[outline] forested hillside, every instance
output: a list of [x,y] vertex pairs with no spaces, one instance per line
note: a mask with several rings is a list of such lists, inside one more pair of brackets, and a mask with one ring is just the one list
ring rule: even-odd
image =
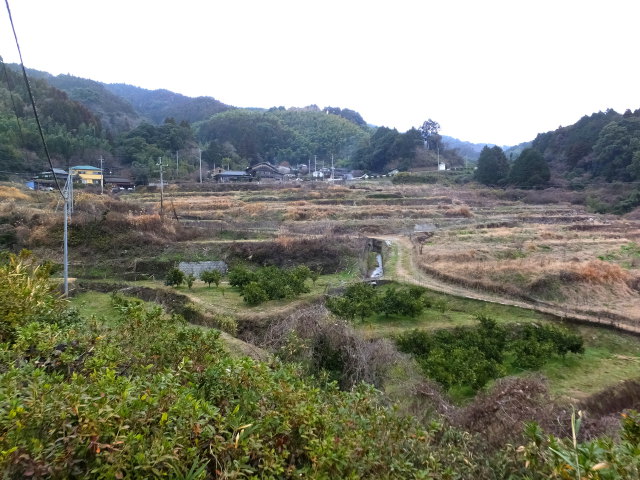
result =
[[[101,120],[103,128],[112,136],[129,130],[139,124],[142,120],[141,116],[128,101],[117,95],[110,92],[103,83],[70,75],[62,75],[54,76],[48,73],[32,69],[27,70],[29,77],[44,80],[50,85],[66,93],[70,99],[82,104]],[[11,69],[21,75],[21,70],[19,65],[11,64]]]
[[[133,176],[137,183],[145,183],[158,176],[156,164],[159,158],[176,162],[176,168],[170,171],[169,178],[175,180],[193,178],[201,151],[205,167],[222,166],[239,170],[261,161],[294,166],[315,161],[328,167],[333,158],[334,165],[374,173],[386,173],[394,169],[405,171],[435,170],[439,161],[449,168],[461,166],[467,161],[477,161],[483,146],[439,135],[439,123],[430,119],[421,126],[402,132],[383,126],[371,128],[359,113],[349,108],[308,106],[300,108],[238,109],[210,97],[191,98],[165,90],[152,91],[125,84],[108,84],[67,75],[53,76],[45,72],[28,70],[54,166],[64,167],[76,163],[94,164],[102,156],[109,169]],[[540,153],[549,166],[551,181],[578,185],[596,181],[640,181],[640,110],[619,113],[608,110],[583,117],[576,124],[538,135],[533,142],[513,147],[506,152],[507,165],[501,180],[490,174],[492,184],[520,184],[531,169],[519,156],[530,146]],[[0,169],[3,175],[42,171],[47,164],[19,66],[9,65],[0,83],[0,141]],[[515,164],[519,170],[507,182],[508,170]],[[545,186],[547,181],[535,181],[536,186]]]
[[[45,79],[32,77],[30,81],[32,91],[36,100],[42,127],[46,137],[49,151],[55,164],[61,166],[83,159],[97,151],[109,149],[101,118],[95,115],[86,107],[80,103],[69,98],[67,94],[49,85]],[[5,68],[0,80],[0,173],[5,179],[9,174],[24,172],[38,172],[48,167],[26,87],[21,74]]]
[[627,110],[623,115],[611,110],[583,117],[573,125],[538,135],[531,146],[541,152],[550,165],[555,175],[565,175],[569,178],[577,178],[588,179],[594,177],[606,181],[640,181],[640,109],[633,111]]
[[149,90],[134,86],[123,84],[104,84],[106,89],[130,103],[140,115],[157,124],[161,123],[167,118],[172,118],[179,122],[183,121],[194,122],[205,120],[216,114],[233,108],[211,97],[202,97],[192,98],[163,89],[157,90]]
[[285,109],[281,107],[262,112],[243,109],[232,110],[215,116],[197,127],[199,140],[209,145],[203,157],[211,164],[230,163],[237,168],[261,161],[268,161],[275,164],[286,162],[291,165],[306,163],[315,156],[322,161],[330,161],[331,156],[346,161],[369,136],[369,129],[360,127],[340,116],[312,110]]
[[452,150],[456,150],[459,156],[468,161],[474,162],[477,161],[483,147],[488,145],[490,147],[494,146],[493,144],[475,143],[464,141],[458,139],[450,136],[442,135],[442,144],[448,149]]

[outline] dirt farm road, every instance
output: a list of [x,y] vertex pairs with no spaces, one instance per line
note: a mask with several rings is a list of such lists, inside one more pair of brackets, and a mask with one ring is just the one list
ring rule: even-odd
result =
[[392,271],[385,270],[384,278],[410,284],[418,285],[439,292],[461,297],[505,305],[513,306],[536,311],[567,320],[581,323],[602,325],[611,328],[615,328],[629,333],[640,334],[640,326],[637,321],[630,318],[626,319],[612,319],[582,312],[543,302],[530,302],[522,300],[513,299],[488,292],[475,290],[443,281],[427,274],[417,266],[414,257],[417,253],[411,241],[407,236],[399,235],[383,235],[373,237],[390,243],[396,257],[392,262],[386,261],[385,264],[393,263]]

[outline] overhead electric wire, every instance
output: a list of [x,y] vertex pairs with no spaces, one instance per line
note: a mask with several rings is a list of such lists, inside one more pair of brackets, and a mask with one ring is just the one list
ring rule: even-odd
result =
[[8,0],[5,0],[5,2],[9,17],[20,60],[20,64],[34,114],[40,137],[41,138],[45,154],[46,155],[55,184],[62,198],[66,200],[66,198],[58,181],[55,175],[54,168],[52,162],[41,125],[33,95],[24,64],[12,16]]
[[11,87],[6,65],[2,57],[0,55],[0,61],[2,64],[4,76],[7,83],[7,87],[9,91],[12,104],[18,127],[18,131],[20,136],[21,144],[25,146],[25,142],[21,124],[19,117],[17,106],[15,102],[14,95]]

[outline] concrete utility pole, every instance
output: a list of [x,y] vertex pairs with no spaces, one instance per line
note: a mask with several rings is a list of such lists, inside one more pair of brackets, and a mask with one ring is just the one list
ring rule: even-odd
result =
[[67,183],[63,191],[64,205],[64,218],[63,241],[63,267],[64,289],[64,296],[68,297],[69,290],[68,283],[68,227],[70,207],[73,203],[72,176],[70,170],[67,177]]
[[73,197],[74,199],[73,186],[73,176],[69,170],[68,177],[68,193],[69,191],[68,198],[69,210],[69,214],[73,213],[74,207],[74,202]]
[[159,157],[159,160],[158,165],[160,169],[160,214],[162,217],[163,213],[163,180],[162,161],[162,157]]
[[331,159],[331,179],[333,182],[334,178],[334,156],[332,152]]
[[104,186],[104,177],[103,162],[103,158],[101,154],[100,161],[101,179],[101,195],[103,194]]
[[[64,205],[64,225],[63,258],[64,274],[63,272],[64,282],[64,296],[68,298],[69,289],[68,288],[68,202],[65,198]],[[67,193],[68,196],[68,190]]]
[[200,183],[202,183],[202,161],[201,150],[199,147],[199,175]]
[[176,179],[178,178],[179,172],[179,153],[180,152],[176,151]]

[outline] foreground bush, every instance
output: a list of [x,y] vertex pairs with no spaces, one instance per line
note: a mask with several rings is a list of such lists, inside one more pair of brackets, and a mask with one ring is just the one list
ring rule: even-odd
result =
[[[399,415],[376,390],[361,383],[349,392],[340,391],[334,383],[315,383],[295,365],[267,364],[232,357],[223,350],[217,332],[188,327],[181,318],[166,316],[159,307],[148,307],[141,302],[114,295],[114,308],[121,313],[117,319],[71,323],[17,315],[12,343],[0,343],[0,468],[3,478],[116,478],[189,478],[193,479],[268,478],[399,478],[461,479],[638,478],[640,428],[637,413],[627,414],[620,444],[604,438],[585,444],[544,435],[536,426],[530,426],[530,443],[488,453],[478,449],[473,436],[434,421],[422,428],[415,419]],[[1,302],[8,303],[8,289],[3,289]],[[5,270],[0,280],[7,283]]]
[[180,477],[201,467],[202,478],[408,478],[428,472],[438,478],[443,470],[444,455],[458,459],[461,471],[471,471],[462,460],[468,436],[462,435],[440,455],[435,447],[442,438],[442,426],[434,425],[425,432],[407,418],[401,418],[380,402],[379,394],[365,385],[343,393],[333,383],[321,388],[304,380],[297,367],[257,363],[248,359],[233,359],[222,350],[217,334],[186,326],[180,319],[167,317],[157,308],[148,309],[140,302],[116,297],[114,302],[123,315],[109,327],[94,321],[74,330],[51,324],[45,327],[31,323],[17,329],[15,346],[1,345],[2,371],[0,378],[0,469],[10,478],[67,478],[71,477],[126,478]]
[[8,254],[0,264],[0,342],[12,342],[17,328],[31,321],[54,322],[60,319],[68,303],[55,293],[57,286],[50,281],[50,264],[38,265],[31,256],[30,252],[23,250],[19,255]]

